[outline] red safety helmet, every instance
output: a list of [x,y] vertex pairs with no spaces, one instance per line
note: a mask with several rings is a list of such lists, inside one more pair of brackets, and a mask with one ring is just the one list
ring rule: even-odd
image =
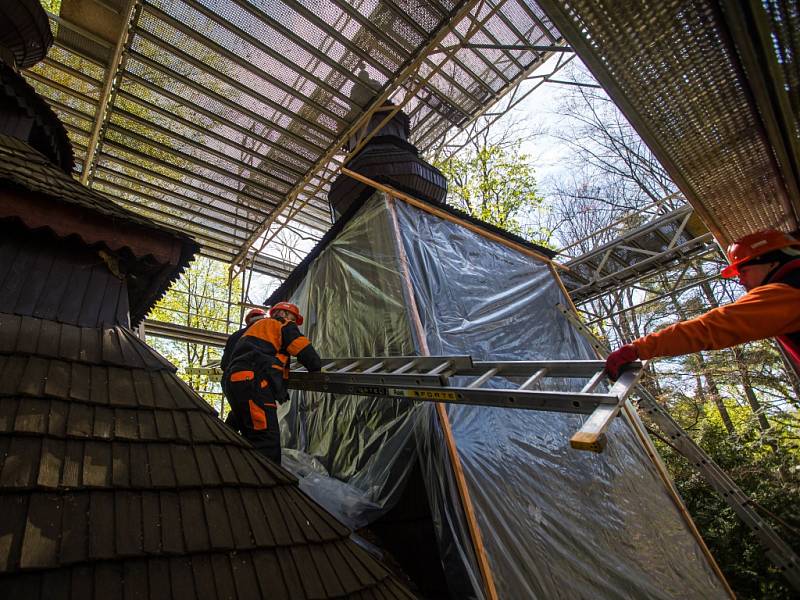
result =
[[299,326],[303,324],[303,317],[300,312],[298,307],[294,304],[286,302],[279,302],[272,306],[269,311],[269,316],[272,317],[275,312],[279,310],[283,310],[288,312],[294,315],[296,324]]
[[246,325],[250,325],[257,320],[262,318],[266,316],[266,311],[260,308],[253,308],[247,313],[244,319]]
[[730,265],[721,270],[721,275],[726,278],[738,277],[740,266],[754,259],[773,251],[793,246],[800,246],[800,241],[783,232],[773,229],[768,229],[745,236],[728,246],[727,255]]

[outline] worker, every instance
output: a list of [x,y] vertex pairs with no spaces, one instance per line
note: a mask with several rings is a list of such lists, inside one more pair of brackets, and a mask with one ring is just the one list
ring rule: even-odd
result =
[[[225,372],[230,363],[231,358],[236,344],[248,328],[257,321],[267,316],[266,311],[260,308],[252,308],[244,317],[245,326],[240,329],[229,336],[226,342],[220,362],[220,367],[223,372],[221,383],[223,394],[230,405],[231,401],[226,390],[226,381]],[[241,428],[238,419],[233,411],[230,411],[224,422],[238,432]]]
[[638,359],[675,356],[706,350],[722,349],[754,340],[776,337],[796,371],[800,374],[800,241],[780,231],[770,229],[747,235],[730,245],[727,254],[730,264],[720,272],[724,278],[738,277],[747,292],[735,302],[715,308],[697,318],[677,323],[657,332],[637,339],[611,353],[606,359],[606,369],[611,379],[616,379],[624,366]]
[[236,344],[248,328],[257,321],[267,316],[266,311],[260,308],[252,308],[244,317],[245,326],[230,335],[226,342],[220,363],[220,367],[224,373],[230,363],[234,348]]
[[280,433],[277,417],[277,403],[282,402],[286,396],[284,380],[288,372],[289,357],[294,355],[309,372],[320,371],[321,359],[307,338],[301,334],[298,326],[303,324],[303,318],[297,306],[287,302],[279,302],[269,309],[269,317],[258,320],[245,331],[235,346],[228,369],[224,372],[226,393],[242,433],[261,453],[279,465],[281,460]]

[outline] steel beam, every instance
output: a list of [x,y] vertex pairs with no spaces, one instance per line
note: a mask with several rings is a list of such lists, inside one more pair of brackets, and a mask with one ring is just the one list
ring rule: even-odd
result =
[[91,169],[100,140],[101,132],[106,121],[109,108],[115,86],[119,83],[119,73],[124,71],[124,53],[128,44],[132,41],[131,29],[138,18],[141,5],[139,0],[129,0],[123,13],[122,25],[119,38],[117,42],[111,59],[106,68],[106,75],[95,115],[95,123],[87,145],[87,152],[80,180],[85,186],[88,182],[91,174]]
[[229,334],[208,331],[191,327],[149,319],[143,321],[145,335],[175,340],[181,342],[194,343],[217,347],[224,347]]

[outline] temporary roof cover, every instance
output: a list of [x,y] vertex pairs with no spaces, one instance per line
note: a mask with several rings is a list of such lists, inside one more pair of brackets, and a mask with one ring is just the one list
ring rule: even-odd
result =
[[[637,422],[622,417],[611,426],[607,450],[598,455],[571,450],[568,439],[581,425],[582,416],[451,404],[447,413],[497,592],[502,598],[648,597],[726,597],[725,589],[637,436]],[[305,330],[324,356],[371,356],[415,354],[470,355],[477,360],[593,359],[591,349],[555,307],[567,301],[549,264],[468,228],[377,192],[306,267],[305,277],[275,293],[298,303],[306,316]],[[354,528],[376,520],[398,500],[408,477],[418,460],[433,517],[442,562],[452,596],[484,598],[484,588],[435,406],[407,401],[297,393],[281,407],[285,464],[304,476],[300,486]]]

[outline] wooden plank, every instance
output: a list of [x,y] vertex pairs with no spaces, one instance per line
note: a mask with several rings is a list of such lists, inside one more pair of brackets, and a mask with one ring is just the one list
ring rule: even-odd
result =
[[89,526],[88,519],[90,496],[87,492],[66,494],[63,499],[62,522],[62,532],[59,550],[59,560],[61,564],[65,564],[82,561],[88,559],[89,539]]
[[[479,527],[476,517],[447,413],[444,404],[436,403],[436,413],[446,441],[448,453],[467,522],[470,535],[482,578],[486,594],[489,600],[497,600],[498,596]],[[424,329],[420,317],[409,272],[407,267],[408,261],[400,236],[398,221],[392,198],[388,198],[387,205],[391,214],[402,277],[409,307],[409,314],[418,338],[421,354],[430,356]],[[373,185],[370,179],[363,182]]]
[[179,496],[181,517],[184,528],[184,535],[187,552],[194,553],[206,551],[210,548],[209,534],[206,525],[205,511],[203,507],[202,490],[186,490],[181,492]]
[[575,449],[597,452],[602,452],[606,445],[606,432],[612,421],[618,414],[628,395],[633,390],[647,363],[643,363],[641,368],[634,371],[627,371],[622,373],[609,392],[619,396],[619,403],[615,405],[602,405],[597,407],[580,429],[570,438],[570,446]]
[[37,493],[30,496],[25,531],[20,556],[20,568],[37,568],[53,567],[58,564],[57,554],[61,529],[62,506],[61,496],[54,494],[45,494]]

